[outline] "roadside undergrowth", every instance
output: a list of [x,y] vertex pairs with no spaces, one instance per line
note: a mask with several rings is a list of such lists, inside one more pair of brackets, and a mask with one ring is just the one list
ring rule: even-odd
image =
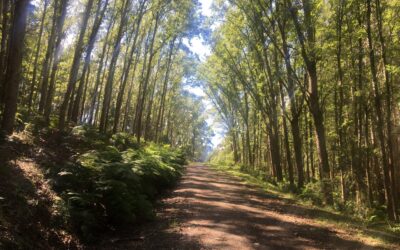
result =
[[316,205],[312,200],[302,197],[301,194],[290,192],[284,188],[267,180],[260,175],[256,175],[244,172],[240,166],[231,166],[212,163],[208,163],[208,166],[218,171],[227,173],[241,180],[243,183],[251,185],[261,189],[270,195],[280,199],[289,204],[296,204],[308,208],[308,212],[304,216],[314,220],[321,225],[338,227],[344,229],[351,229],[355,233],[367,241],[372,241],[383,245],[400,244],[400,225],[391,223],[387,221],[381,221],[378,223],[372,223],[368,218],[362,218],[339,212],[333,208],[321,205]]
[[184,153],[167,145],[159,145],[151,143],[137,143],[134,137],[124,133],[104,135],[89,127],[79,126],[64,134],[51,130],[36,131],[28,126],[23,132],[15,133],[0,144],[1,165],[0,170],[0,248],[22,248],[31,247],[43,249],[50,248],[79,248],[84,245],[95,243],[97,239],[108,232],[127,228],[132,229],[138,224],[151,220],[155,217],[153,207],[159,195],[164,191],[174,186],[181,175],[186,162]]

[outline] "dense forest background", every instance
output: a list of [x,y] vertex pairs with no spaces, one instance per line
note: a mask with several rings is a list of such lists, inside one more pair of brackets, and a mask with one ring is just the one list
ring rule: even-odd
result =
[[207,83],[205,88],[227,128],[227,136],[224,142],[212,156],[212,160],[221,164],[241,164],[243,170],[261,176],[319,204],[333,205],[339,210],[357,214],[364,218],[387,217],[392,220],[399,220],[400,192],[399,125],[399,76],[400,2],[392,0],[355,0],[251,1],[216,1],[215,8],[221,14],[216,18],[217,26],[212,39],[212,54],[199,72],[202,78]]
[[134,134],[139,142],[141,138],[147,141],[169,143],[174,146],[184,146],[195,158],[201,156],[208,145],[208,139],[211,133],[205,120],[204,107],[202,101],[187,90],[196,61],[195,57],[182,42],[200,33],[202,16],[197,10],[199,5],[198,1],[99,0],[77,1],[46,0],[44,1],[1,1],[1,31],[0,66],[2,131],[10,135],[15,128],[21,130],[28,123],[65,131],[77,124],[86,124],[96,127],[103,133],[129,132]]

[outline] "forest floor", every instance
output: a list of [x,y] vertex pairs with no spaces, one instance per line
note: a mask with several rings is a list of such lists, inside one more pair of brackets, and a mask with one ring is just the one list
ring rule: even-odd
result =
[[[102,249],[400,249],[400,238],[392,237],[392,243],[384,243],[372,237],[382,232],[366,229],[357,228],[350,223],[347,227],[336,223],[322,223],[315,219],[315,209],[296,204],[292,201],[266,192],[256,186],[244,183],[241,179],[203,165],[191,165],[175,190],[162,200],[156,220],[146,225],[137,232],[128,232],[124,235],[119,234],[114,237],[105,240],[102,244]],[[339,215],[331,214],[326,216],[337,217],[338,221],[342,220]]]
[[35,138],[24,133],[15,133],[6,143],[0,143],[0,249],[66,249],[64,248],[76,249],[81,247],[78,238],[67,231],[65,222],[57,205],[61,199],[54,191],[51,186],[50,180],[45,178],[46,172],[44,166],[51,164],[61,164],[71,153],[69,149],[58,144],[55,136]]

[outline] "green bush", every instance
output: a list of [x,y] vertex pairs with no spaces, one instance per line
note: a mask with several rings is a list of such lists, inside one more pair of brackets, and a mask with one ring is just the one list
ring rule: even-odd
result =
[[127,133],[120,132],[122,133],[119,133],[112,135],[111,140],[111,144],[118,148],[120,150],[127,150],[128,148],[135,149],[139,149],[139,145],[136,141],[136,138],[133,137]]
[[322,205],[323,203],[321,187],[321,184],[318,182],[309,182],[311,183],[307,183],[306,185],[299,196],[300,198],[311,201],[314,205]]
[[367,220],[368,224],[372,225],[373,224],[387,220],[386,206],[380,206],[372,209],[371,209],[367,215]]
[[95,239],[97,234],[103,229],[106,224],[104,220],[105,209],[98,201],[100,197],[96,197],[96,194],[92,193],[85,193],[67,192],[64,196],[64,198],[67,202],[67,216],[73,228],[84,241],[91,241]]
[[[94,240],[101,231],[111,226],[115,228],[133,224],[145,220],[150,220],[154,218],[153,203],[158,194],[162,191],[174,185],[181,175],[183,166],[186,162],[183,153],[168,146],[162,146],[151,144],[140,147],[134,143],[134,139],[126,134],[121,133],[111,137],[111,146],[106,146],[99,149],[91,149],[79,155],[74,163],[68,163],[63,166],[49,168],[50,173],[53,177],[53,186],[56,191],[61,193],[66,205],[66,216],[77,233],[86,241]],[[72,130],[73,135],[87,141],[88,128],[82,127],[76,128]],[[89,136],[96,138],[95,134]]]

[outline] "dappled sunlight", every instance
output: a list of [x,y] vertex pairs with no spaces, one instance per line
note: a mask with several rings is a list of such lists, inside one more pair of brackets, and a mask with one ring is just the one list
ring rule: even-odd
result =
[[158,250],[245,249],[400,249],[400,87],[400,0],[390,0],[110,0],[0,0],[0,249],[153,249]]
[[167,208],[172,204],[175,209],[182,212],[177,218],[179,224],[177,230],[185,240],[201,243],[201,248],[222,249],[274,249],[283,247],[287,249],[318,249],[322,247],[346,249],[374,249],[374,244],[366,243],[348,232],[329,225],[321,225],[309,218],[307,214],[307,209],[297,205],[292,205],[283,200],[266,195],[260,190],[245,184],[234,178],[212,170],[204,166],[194,165],[188,167],[187,172],[177,189],[171,195],[175,198],[164,200]]

